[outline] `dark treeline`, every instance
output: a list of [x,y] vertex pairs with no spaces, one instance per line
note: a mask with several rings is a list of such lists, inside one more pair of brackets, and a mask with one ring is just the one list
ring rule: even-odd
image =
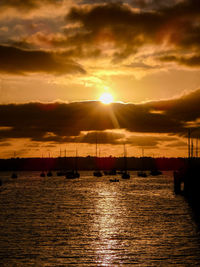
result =
[[[0,159],[0,171],[18,171],[22,170],[27,171],[65,170],[70,170],[76,168],[76,167],[80,170],[95,170],[93,169],[110,170],[114,169],[118,170],[122,170],[125,166],[123,157],[115,158],[117,157],[104,157],[98,158],[87,156],[89,157],[81,157],[75,158],[71,157],[53,158],[18,158],[4,159]],[[187,159],[185,158],[157,158],[145,157],[141,158],[133,157],[129,157],[127,160],[127,170],[150,170],[154,169],[163,170],[177,170],[183,167]],[[195,160],[200,162],[199,158]]]

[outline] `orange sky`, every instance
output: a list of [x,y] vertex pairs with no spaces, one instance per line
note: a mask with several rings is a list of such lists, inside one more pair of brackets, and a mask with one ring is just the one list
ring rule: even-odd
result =
[[[128,0],[123,2],[98,0],[47,0],[41,1],[37,0],[17,1],[8,0],[0,2],[0,158],[7,158],[16,155],[22,157],[49,155],[56,156],[65,149],[68,156],[74,155],[77,146],[80,156],[94,155],[97,135],[101,156],[121,156],[123,152],[123,143],[127,144],[128,156],[141,156],[143,148],[145,156],[187,156],[187,131],[190,126],[193,138],[200,137],[200,111],[200,52],[200,6],[197,0],[170,0],[164,1],[148,0]],[[97,101],[103,93],[110,93],[116,103],[105,106]]]

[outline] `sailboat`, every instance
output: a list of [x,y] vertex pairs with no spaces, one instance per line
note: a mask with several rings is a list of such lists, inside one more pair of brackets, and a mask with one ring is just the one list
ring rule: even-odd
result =
[[60,154],[58,158],[59,166],[59,170],[57,172],[57,176],[65,176],[66,174],[66,170],[63,170],[63,162],[66,167],[66,148],[64,151],[64,157],[62,157],[62,152],[60,148]]
[[13,172],[15,173],[12,173],[11,178],[15,179],[19,177],[18,176],[17,173]]
[[[147,177],[147,173],[144,171],[142,170],[137,172],[138,177],[145,177],[143,178]],[[142,167],[141,165],[142,169],[144,168],[143,164],[144,154],[144,150],[142,147],[142,160],[141,158],[142,165],[141,163]]]
[[[98,177],[102,177],[103,175],[101,171],[97,168],[93,173],[93,176]],[[98,164],[98,163],[97,160],[98,162],[98,158],[97,151],[98,151],[97,146],[97,134],[96,137],[96,164]]]
[[112,178],[108,180],[111,182],[119,182],[119,179],[115,178]]
[[143,178],[147,177],[147,173],[143,171],[138,171],[137,173],[138,177],[145,177]]
[[51,169],[50,171],[51,167],[51,156],[49,151],[49,156],[47,164],[48,165],[48,169],[49,169],[46,175],[48,177],[52,177],[53,175]]
[[45,177],[46,175],[44,171],[43,170],[40,174],[40,177]]
[[[40,177],[46,177],[46,175],[44,171],[44,167],[43,165],[43,169],[40,174]],[[43,155],[42,153],[41,163],[44,165],[44,160]]]
[[66,175],[65,175],[67,179],[73,179],[78,178],[80,177],[80,173],[78,171],[78,153],[76,148],[76,155],[74,165],[75,165],[73,170],[71,171],[66,172]]
[[162,171],[161,171],[156,168],[154,170],[153,168],[150,172],[150,175],[155,176],[161,175],[162,173]]
[[124,143],[124,169],[121,175],[122,179],[130,179],[130,175],[127,171],[127,163],[126,148]]
[[[11,178],[15,179],[19,177],[18,176],[16,172],[14,172],[11,174]],[[16,165],[16,155],[14,151],[14,156],[15,166],[15,170],[17,168]]]
[[52,177],[53,175],[51,171],[48,171],[47,174],[48,177]]

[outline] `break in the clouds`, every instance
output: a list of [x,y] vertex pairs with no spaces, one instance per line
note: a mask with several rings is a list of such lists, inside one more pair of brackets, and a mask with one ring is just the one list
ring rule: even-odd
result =
[[[188,123],[197,121],[200,117],[200,110],[199,106],[200,100],[200,90],[196,91],[177,99],[171,100],[152,102],[144,104],[130,104],[114,103],[108,106],[102,104],[98,102],[80,102],[65,104],[67,103],[54,103],[46,104],[42,103],[12,104],[0,106],[0,123],[1,141],[5,142],[6,139],[13,138],[28,138],[34,141],[42,141],[62,143],[70,142],[91,143],[96,143],[96,132],[98,132],[100,142],[104,143],[117,144],[124,141],[124,135],[120,133],[111,133],[112,130],[123,129],[132,134],[137,133],[149,134],[156,133],[186,136],[188,129]],[[193,136],[199,136],[199,125],[192,127]],[[130,144],[135,142],[139,144],[139,139],[130,138],[125,140]],[[147,143],[154,144],[160,140],[157,137],[157,141],[147,140]],[[144,139],[143,144],[145,145]]]

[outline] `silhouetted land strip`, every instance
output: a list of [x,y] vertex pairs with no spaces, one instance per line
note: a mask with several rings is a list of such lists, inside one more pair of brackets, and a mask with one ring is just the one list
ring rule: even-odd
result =
[[[59,157],[57,158],[18,158],[4,159],[0,159],[0,171],[50,171],[65,171],[74,169],[74,157]],[[179,170],[184,167],[187,163],[187,158],[159,158],[143,157],[139,158],[135,157],[127,157],[127,170],[143,170],[141,171],[150,170],[162,170],[160,171],[169,170]],[[80,170],[95,170],[97,165],[101,170],[109,171],[112,170],[124,170],[124,157],[104,157],[98,158],[89,156],[87,157],[77,157],[79,171]],[[200,165],[200,158],[196,159],[197,165]]]

